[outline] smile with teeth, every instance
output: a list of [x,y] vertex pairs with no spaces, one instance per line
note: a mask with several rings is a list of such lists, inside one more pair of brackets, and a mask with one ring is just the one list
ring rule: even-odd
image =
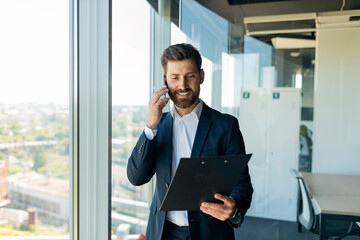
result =
[[185,93],[178,92],[179,95],[184,96],[189,94],[191,92],[183,92]]

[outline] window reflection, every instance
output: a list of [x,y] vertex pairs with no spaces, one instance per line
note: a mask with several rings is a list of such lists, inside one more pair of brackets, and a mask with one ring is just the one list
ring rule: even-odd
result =
[[[313,61],[315,53],[314,48],[302,49],[277,49],[271,43],[271,36],[252,37],[244,34],[242,23],[233,24],[205,8],[197,2],[192,0],[182,0],[181,17],[180,29],[173,24],[171,30],[171,44],[182,42],[190,43],[197,47],[203,55],[205,78],[200,97],[213,107],[223,112],[227,112],[238,117],[248,153],[254,153],[249,165],[250,173],[255,191],[253,197],[252,205],[247,216],[256,221],[260,218],[268,218],[294,221],[296,216],[296,187],[289,174],[284,173],[291,168],[298,168],[303,171],[311,171],[312,125],[313,92],[314,84],[314,66]],[[282,188],[282,192],[277,191]]]

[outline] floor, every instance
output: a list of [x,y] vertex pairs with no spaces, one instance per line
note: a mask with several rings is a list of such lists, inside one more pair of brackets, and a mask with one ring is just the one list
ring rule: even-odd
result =
[[[303,231],[299,233],[297,230],[297,223],[277,220],[273,220],[260,218],[250,217],[245,217],[244,222],[241,227],[235,230],[236,238],[238,240],[317,240],[320,238],[315,234],[308,231]],[[343,239],[345,240],[360,240],[360,236],[350,236]]]

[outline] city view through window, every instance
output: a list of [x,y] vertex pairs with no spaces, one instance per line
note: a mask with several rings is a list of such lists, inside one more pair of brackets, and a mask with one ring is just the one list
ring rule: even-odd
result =
[[[5,0],[0,2],[0,22],[12,24],[1,25],[5,38],[0,39],[0,120],[0,236],[26,236],[36,240],[40,236],[58,236],[54,239],[69,239],[71,211],[70,186],[71,173],[70,168],[70,121],[69,82],[69,2],[61,0],[48,1],[44,0]],[[112,123],[112,235],[120,239],[130,238],[141,233],[145,233],[150,199],[150,186],[135,187],[130,184],[126,175],[127,160],[138,137],[141,133],[146,123],[148,113],[147,104],[149,100],[150,44],[150,5],[145,1],[138,0],[129,2],[113,0],[113,51],[112,86],[113,90]]]
[[69,111],[68,106],[50,104],[42,105],[34,103],[20,104],[0,104],[0,174],[1,179],[0,186],[0,235],[53,235],[68,233],[69,205]]
[[112,7],[112,168],[112,198],[111,225],[112,235],[118,239],[137,239],[140,233],[145,234],[149,209],[150,195],[151,186],[148,184],[138,187],[133,186],[129,181],[126,173],[127,161],[136,143],[146,124],[148,117],[148,110],[150,78],[150,14],[151,8],[147,1],[139,0],[128,1],[116,0],[112,0]]
[[5,239],[11,239],[11,236],[25,236],[31,239],[39,239],[39,236],[50,236],[57,235],[64,239],[69,239],[70,200],[70,158],[69,79],[69,1],[57,0],[50,1],[42,0],[1,0],[0,5],[0,23],[2,37],[0,39],[0,176],[0,236],[6,236]]

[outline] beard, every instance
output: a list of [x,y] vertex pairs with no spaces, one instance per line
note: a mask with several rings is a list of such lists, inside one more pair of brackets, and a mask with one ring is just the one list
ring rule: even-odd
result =
[[[194,92],[192,89],[188,88],[187,88],[184,90],[174,90],[169,88],[169,92],[168,93],[170,98],[174,103],[176,107],[181,108],[187,108],[193,105],[199,98],[199,91]],[[190,97],[186,99],[179,99],[178,97],[178,93],[181,92],[189,92]],[[200,86],[199,87],[200,89]]]

